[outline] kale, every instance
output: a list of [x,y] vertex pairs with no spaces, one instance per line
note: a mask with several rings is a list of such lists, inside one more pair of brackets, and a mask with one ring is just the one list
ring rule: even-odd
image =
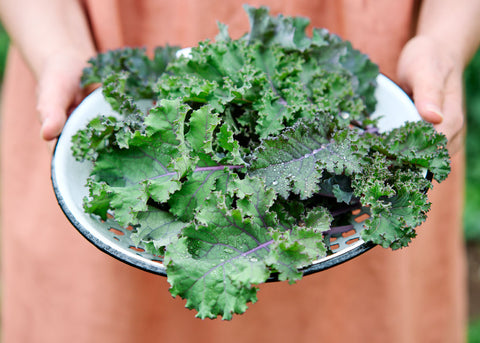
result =
[[133,227],[132,240],[163,258],[172,295],[187,299],[186,307],[198,310],[197,317],[231,319],[233,314],[245,312],[248,303],[257,301],[258,285],[273,276],[293,283],[302,277],[301,269],[329,253],[324,232],[353,222],[349,209],[357,208],[369,214],[362,235],[364,240],[395,249],[407,246],[416,233],[414,229],[424,221],[430,205],[425,192],[433,185],[424,175],[427,169],[438,183],[447,177],[450,166],[445,137],[426,122],[408,123],[383,135],[373,129],[378,123],[369,116],[375,108],[375,90],[378,67],[349,43],[322,29],[314,29],[311,38],[305,34],[308,19],[270,15],[268,9],[245,6],[250,18],[250,32],[235,40],[229,37],[227,26],[220,24],[217,40],[200,42],[187,56],[176,56],[177,47],[158,48],[151,60],[144,50],[128,48],[103,53],[92,59],[83,79],[84,84],[101,83],[105,97],[120,117],[98,116],[73,137],[73,154],[79,160],[91,160],[93,164],[84,206],[86,212],[106,220],[110,213],[119,225]]

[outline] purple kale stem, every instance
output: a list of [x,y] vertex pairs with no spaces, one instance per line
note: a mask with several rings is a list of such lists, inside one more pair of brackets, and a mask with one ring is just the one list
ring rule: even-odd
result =
[[[242,165],[219,165],[219,166],[199,167],[197,167],[194,171],[194,172],[213,171],[223,170],[224,168],[233,169],[239,169],[243,167]],[[177,172],[171,171],[172,172],[167,172],[164,174],[159,175],[149,178],[149,180],[152,180],[164,177],[175,175],[177,174]]]
[[327,146],[323,145],[321,147],[313,150],[309,153],[305,154],[299,158],[293,159],[289,161],[278,163],[276,164],[281,165],[282,165],[291,163],[303,160],[304,159],[308,158],[327,148]]
[[168,173],[157,175],[158,176],[154,176],[150,178],[149,179],[149,180],[153,180],[158,179],[164,177],[175,175],[178,173],[176,172],[166,172]]
[[263,243],[252,249],[245,252],[240,255],[241,256],[243,257],[253,253],[261,249],[266,248],[271,244],[272,244],[274,240],[273,239],[268,241],[267,241]]
[[352,225],[343,225],[345,226],[341,226],[331,227],[329,230],[325,231],[325,234],[333,235],[334,234],[340,234],[348,231],[354,228],[354,226]]
[[195,172],[209,171],[213,171],[222,170],[225,168],[232,169],[239,169],[243,167],[242,165],[220,165],[218,166],[201,167],[197,167],[195,170]]
[[367,127],[365,131],[369,133],[375,134],[379,133],[379,129],[377,127],[371,126],[367,126]]

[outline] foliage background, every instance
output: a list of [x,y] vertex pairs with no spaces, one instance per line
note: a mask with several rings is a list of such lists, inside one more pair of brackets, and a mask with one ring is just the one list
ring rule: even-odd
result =
[[465,73],[466,99],[467,125],[466,151],[467,157],[466,180],[466,193],[464,217],[465,238],[469,241],[473,240],[480,241],[480,148],[480,50],[475,56],[471,62]]
[[9,40],[8,36],[2,26],[0,24],[0,83],[3,78],[5,66],[6,59],[8,50]]
[[[475,56],[468,67],[465,72],[466,109],[467,117],[466,154],[467,161],[466,176],[466,188],[464,218],[464,226],[465,240],[469,247],[475,247],[480,250],[480,50]],[[8,48],[9,40],[8,36],[0,25],[0,85],[3,77]],[[472,317],[468,330],[468,343],[480,343],[480,316],[478,317]],[[470,268],[470,273],[475,273],[475,275],[470,275],[470,279],[476,279],[480,280],[480,262],[474,269]],[[473,261],[469,261],[471,265]]]
[[[480,52],[479,50],[472,60],[465,72],[465,83],[467,124],[466,147],[466,187],[464,217],[464,230],[467,246],[478,251],[480,246]],[[474,286],[480,284],[480,263],[470,258],[469,263],[470,294],[471,298],[478,296],[479,288]],[[478,314],[472,316],[468,331],[468,343],[480,343],[480,318]],[[474,256],[479,254],[469,254],[469,256]]]

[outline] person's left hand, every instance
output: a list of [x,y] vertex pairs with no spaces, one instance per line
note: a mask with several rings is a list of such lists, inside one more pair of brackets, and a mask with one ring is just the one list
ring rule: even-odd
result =
[[465,125],[463,90],[463,66],[462,59],[443,45],[433,39],[426,36],[416,36],[405,45],[400,57],[397,71],[400,85],[413,99],[419,113],[424,120],[433,124],[438,131],[445,134],[448,140],[448,148],[451,154],[459,150],[463,144]]

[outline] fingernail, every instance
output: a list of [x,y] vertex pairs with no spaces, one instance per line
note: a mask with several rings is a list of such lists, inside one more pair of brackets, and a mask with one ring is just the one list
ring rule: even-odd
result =
[[46,128],[48,122],[48,118],[44,118],[46,119],[42,122],[40,130],[40,135],[41,139],[45,140],[45,136],[44,132]]
[[434,123],[438,123],[442,122],[444,117],[442,112],[439,107],[433,104],[426,104],[424,108],[425,112],[429,115],[427,119],[430,122]]

